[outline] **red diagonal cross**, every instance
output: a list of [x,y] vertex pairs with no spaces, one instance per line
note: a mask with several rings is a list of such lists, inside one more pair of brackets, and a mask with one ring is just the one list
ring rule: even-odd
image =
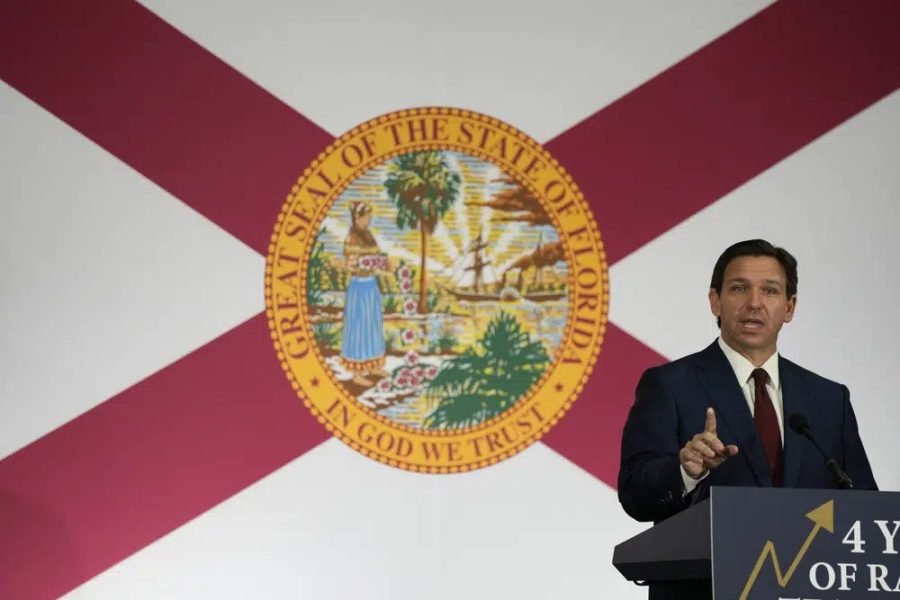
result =
[[[298,402],[275,360],[264,318],[257,316],[0,462],[0,592],[15,598],[63,594],[328,438],[327,433]],[[887,0],[878,3],[790,1],[775,4],[551,142],[548,149],[573,173],[598,219],[611,264],[899,87],[900,79],[900,3]],[[259,252],[265,253],[276,214],[299,170],[330,142],[332,137],[139,5],[130,1],[27,0],[4,3],[0,9],[0,75],[2,79]],[[567,417],[544,439],[548,445],[612,486],[615,480],[620,429],[640,371],[665,359],[612,325],[594,375]]]

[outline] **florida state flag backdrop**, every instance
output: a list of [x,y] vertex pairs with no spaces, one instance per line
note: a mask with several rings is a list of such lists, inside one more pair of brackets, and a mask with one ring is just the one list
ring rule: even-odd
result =
[[763,236],[799,258],[799,313],[782,332],[780,350],[795,362],[849,385],[874,472],[883,489],[900,489],[896,387],[900,149],[900,5],[896,2],[466,2],[233,2],[4,0],[0,5],[0,171],[0,598],[174,598],[641,598],[645,592],[621,580],[609,564],[614,544],[645,527],[623,515],[614,492],[621,428],[641,370],[700,349],[718,333],[705,300],[713,260],[733,241]]

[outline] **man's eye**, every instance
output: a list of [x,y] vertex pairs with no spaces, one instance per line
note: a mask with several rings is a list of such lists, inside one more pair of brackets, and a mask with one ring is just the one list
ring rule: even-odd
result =
[[731,288],[732,291],[737,292],[739,293],[744,291],[745,290],[745,286],[741,285],[732,285]]
[[764,292],[769,295],[774,295],[778,293],[778,292],[779,291],[774,288],[766,288],[765,287]]

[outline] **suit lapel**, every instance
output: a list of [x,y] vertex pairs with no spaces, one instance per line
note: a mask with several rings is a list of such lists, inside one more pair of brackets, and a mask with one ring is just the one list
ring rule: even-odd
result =
[[788,421],[791,414],[798,413],[808,416],[812,405],[810,396],[811,392],[800,372],[794,364],[780,357],[779,362],[779,372],[781,381],[784,422],[784,487],[794,487],[799,477],[801,465],[802,450],[806,442],[804,438],[789,428]]
[[697,356],[698,379],[709,397],[710,404],[716,412],[719,435],[723,442],[736,444],[739,449],[739,455],[731,460],[746,460],[759,485],[764,486],[771,486],[772,482],[765,457],[751,413],[730,364],[716,341]]

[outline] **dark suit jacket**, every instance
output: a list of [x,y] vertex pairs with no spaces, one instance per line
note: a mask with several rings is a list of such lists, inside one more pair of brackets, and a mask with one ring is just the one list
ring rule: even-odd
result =
[[[771,478],[750,410],[729,362],[715,341],[703,351],[646,371],[638,384],[635,402],[629,413],[623,433],[618,488],[619,499],[628,514],[640,521],[660,521],[707,497],[711,485],[747,486],[772,486]],[[785,422],[792,413],[803,413],[823,450],[838,462],[853,480],[855,489],[877,489],[860,437],[846,386],[827,380],[781,357],[779,366]],[[691,495],[684,496],[678,452],[691,438],[704,429],[706,409],[711,406],[716,410],[718,436],[723,443],[738,445],[739,453],[711,472]],[[784,487],[805,488],[835,488],[832,478],[811,442],[786,427],[784,437]],[[651,593],[651,598],[668,597]]]

